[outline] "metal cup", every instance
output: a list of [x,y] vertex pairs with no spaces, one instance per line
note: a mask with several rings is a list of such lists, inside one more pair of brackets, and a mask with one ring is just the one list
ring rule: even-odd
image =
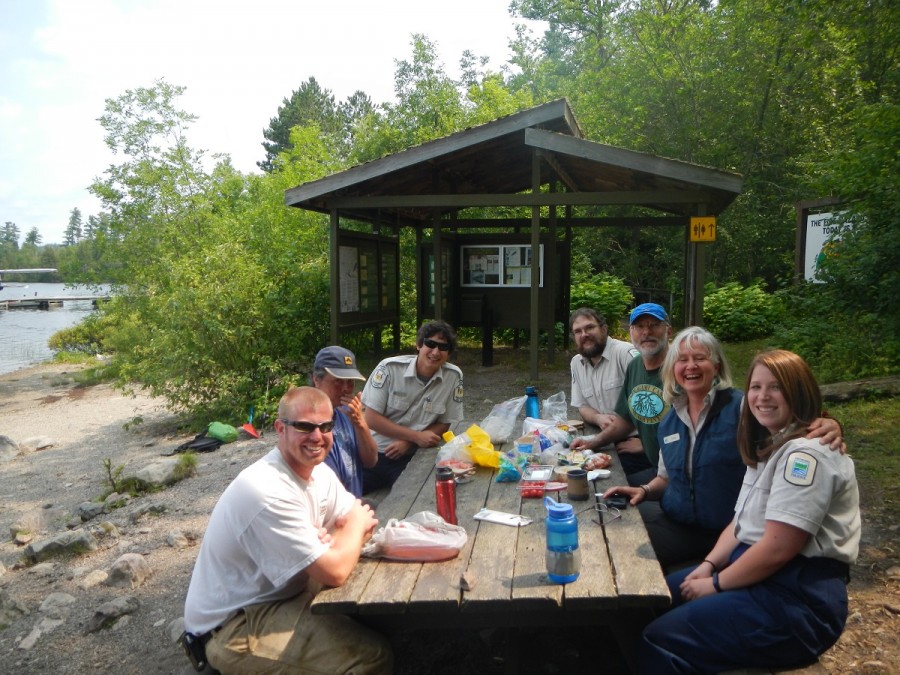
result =
[[568,486],[567,493],[569,501],[583,501],[588,499],[588,487],[587,472],[582,469],[574,469],[568,472]]

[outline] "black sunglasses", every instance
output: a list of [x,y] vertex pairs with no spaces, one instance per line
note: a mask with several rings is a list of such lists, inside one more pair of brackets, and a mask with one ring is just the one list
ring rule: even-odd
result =
[[304,433],[309,434],[318,429],[324,434],[332,431],[334,426],[334,421],[332,420],[317,424],[306,421],[294,421],[282,418],[279,418],[282,423],[293,428],[298,431]]
[[431,349],[436,348],[443,352],[450,352],[451,345],[447,343],[437,342],[429,338],[423,338],[423,344],[424,346]]

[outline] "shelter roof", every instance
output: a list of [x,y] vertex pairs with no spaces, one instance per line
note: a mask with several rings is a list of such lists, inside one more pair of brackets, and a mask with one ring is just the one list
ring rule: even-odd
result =
[[[704,215],[718,215],[741,193],[741,175],[586,140],[566,99],[560,99],[411,148],[287,190],[285,196],[286,205],[327,213],[334,207],[343,215],[363,221],[418,226],[428,225],[439,215],[470,207],[497,206],[635,204],[678,215],[699,215],[698,206],[704,204]],[[566,192],[532,194],[533,175],[532,162],[535,153],[542,158],[540,184],[558,181],[565,185]]]

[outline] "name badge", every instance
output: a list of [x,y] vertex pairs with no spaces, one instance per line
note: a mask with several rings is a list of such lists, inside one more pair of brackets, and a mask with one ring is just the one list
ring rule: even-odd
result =
[[663,440],[664,444],[674,443],[680,440],[680,434],[677,432],[664,437]]

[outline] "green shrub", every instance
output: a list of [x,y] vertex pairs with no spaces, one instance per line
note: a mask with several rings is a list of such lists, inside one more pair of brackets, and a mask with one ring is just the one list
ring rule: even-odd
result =
[[53,334],[48,343],[50,348],[58,351],[90,354],[107,353],[112,349],[107,340],[107,336],[112,327],[112,320],[107,316],[95,311],[88,315],[80,322],[72,327],[60,330]]
[[831,295],[831,290],[819,285],[807,284],[783,293],[790,321],[783,322],[776,331],[773,340],[778,346],[798,353],[807,360],[821,383],[837,382],[868,377],[879,377],[900,373],[900,338],[895,331],[885,329],[885,316],[861,311],[854,314],[849,314],[827,302]]
[[607,274],[599,274],[592,278],[572,283],[570,294],[570,310],[573,311],[581,307],[589,307],[594,309],[604,316],[610,325],[610,329],[613,333],[623,318],[632,307],[634,298],[631,290],[620,278]]
[[704,304],[704,325],[719,339],[725,341],[744,341],[771,335],[783,315],[783,304],[778,296],[767,293],[759,281],[745,288],[737,282],[730,282],[717,289],[708,284]]

